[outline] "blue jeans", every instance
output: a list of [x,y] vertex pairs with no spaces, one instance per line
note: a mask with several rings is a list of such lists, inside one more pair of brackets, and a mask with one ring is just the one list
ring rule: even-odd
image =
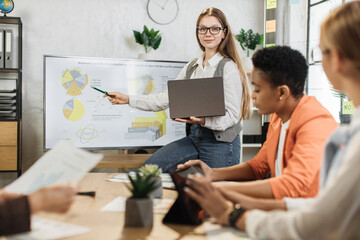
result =
[[212,130],[205,128],[198,124],[192,124],[190,135],[179,140],[170,143],[161,148],[146,160],[144,164],[157,164],[164,172],[168,172],[172,170],[175,170],[178,164],[182,164],[193,159],[199,159],[206,163],[209,167],[215,168],[226,167],[238,164],[240,159],[240,139],[238,135],[232,143],[217,141]]

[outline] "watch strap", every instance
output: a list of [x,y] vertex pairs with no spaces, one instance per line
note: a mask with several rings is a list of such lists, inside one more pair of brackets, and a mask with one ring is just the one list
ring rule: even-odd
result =
[[229,215],[229,223],[232,227],[237,228],[236,225],[237,220],[245,213],[246,209],[239,206],[235,206],[235,208]]

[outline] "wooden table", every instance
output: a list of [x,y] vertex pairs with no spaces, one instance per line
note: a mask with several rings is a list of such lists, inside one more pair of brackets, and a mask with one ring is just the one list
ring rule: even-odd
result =
[[[170,224],[165,225],[161,223],[165,214],[154,214],[154,224],[152,228],[132,228],[124,227],[124,213],[110,212],[100,212],[101,208],[117,197],[122,196],[128,197],[130,194],[124,183],[115,183],[104,180],[110,178],[115,173],[88,173],[79,185],[79,191],[96,191],[96,198],[84,196],[77,196],[76,200],[67,214],[62,215],[43,213],[38,215],[55,220],[78,225],[90,228],[90,232],[85,234],[65,239],[108,240],[122,239],[131,240],[135,239],[146,240],[159,240],[164,239],[168,240],[175,239],[206,239],[206,235],[202,226],[191,226]],[[163,198],[176,198],[177,194],[175,191],[165,189]]]

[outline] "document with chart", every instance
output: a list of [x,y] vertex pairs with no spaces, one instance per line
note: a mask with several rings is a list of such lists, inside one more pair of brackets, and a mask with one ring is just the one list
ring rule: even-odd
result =
[[79,182],[85,175],[91,169],[103,158],[103,154],[97,154],[91,153],[85,150],[79,149],[63,141],[61,141],[50,151],[45,154],[28,170],[18,179],[6,187],[7,192],[27,194],[31,193],[43,187],[56,183],[68,183],[70,182],[75,184]]

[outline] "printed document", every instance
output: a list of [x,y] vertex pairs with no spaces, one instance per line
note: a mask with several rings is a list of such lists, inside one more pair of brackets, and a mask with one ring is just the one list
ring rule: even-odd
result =
[[18,179],[6,187],[6,191],[16,193],[29,194],[43,187],[56,183],[68,183],[70,182],[75,184],[79,182],[86,174],[90,170],[103,158],[103,155],[91,153],[85,150],[79,149],[63,141],[61,141],[51,150],[45,154],[28,170]]
[[13,235],[5,239],[9,240],[47,240],[65,238],[74,236],[90,232],[89,228],[84,227],[51,220],[37,216],[32,216],[31,222],[32,224],[32,229],[30,232],[19,234]]

